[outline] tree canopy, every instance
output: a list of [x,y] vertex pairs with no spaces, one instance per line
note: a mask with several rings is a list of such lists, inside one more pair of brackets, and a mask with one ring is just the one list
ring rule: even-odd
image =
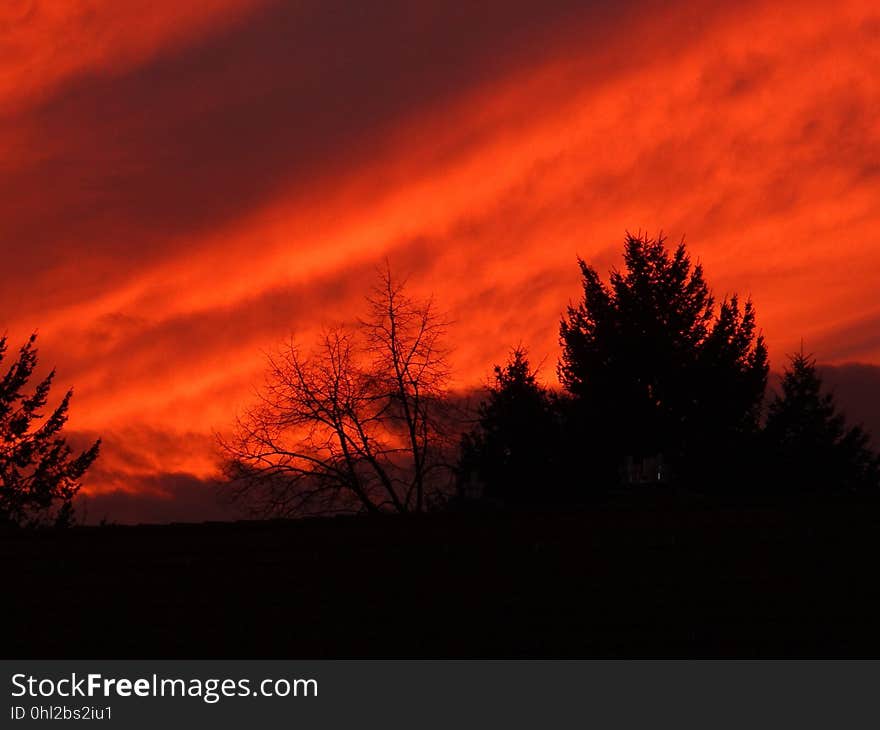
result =
[[[290,516],[357,511],[419,512],[446,501],[455,479],[463,496],[481,495],[498,504],[519,505],[589,499],[615,484],[671,483],[702,494],[733,489],[854,491],[879,486],[880,462],[861,427],[848,428],[829,394],[823,393],[814,362],[802,355],[793,358],[780,394],[767,409],[768,353],[752,302],[733,293],[716,301],[699,262],[693,262],[684,242],[670,248],[663,236],[625,235],[622,267],[603,280],[594,267],[579,259],[583,296],[568,308],[560,324],[559,392],[540,383],[523,346],[514,349],[506,363],[497,366],[469,428],[453,418],[444,343],[446,329],[432,302],[416,300],[386,270],[368,298],[367,315],[353,324],[328,328],[315,348],[307,352],[294,342],[269,360],[268,379],[258,402],[241,417],[231,438],[223,441],[231,493],[263,515]],[[457,468],[452,450],[459,441]]]
[[266,381],[258,402],[239,418],[231,438],[220,440],[227,457],[225,467],[232,495],[260,514],[272,516],[297,516],[346,512],[418,512],[449,491],[452,481],[448,434],[444,425],[448,375],[444,348],[445,324],[432,302],[413,299],[387,269],[369,297],[367,316],[353,325],[328,328],[310,353],[292,341],[278,356],[270,357]]
[[693,264],[683,242],[670,251],[663,237],[626,234],[623,271],[613,270],[606,285],[595,269],[580,259],[583,293],[580,303],[569,307],[559,330],[563,350],[558,369],[561,383],[572,399],[572,425],[580,442],[590,445],[599,475],[606,480],[614,478],[624,456],[645,457],[662,454],[681,478],[699,479],[707,466],[728,460],[742,438],[757,430],[768,371],[767,349],[757,327],[752,301],[742,304],[735,294],[717,306],[699,264]]

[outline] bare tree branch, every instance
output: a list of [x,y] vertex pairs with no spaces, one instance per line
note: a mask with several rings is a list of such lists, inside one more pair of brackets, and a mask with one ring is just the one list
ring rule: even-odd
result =
[[447,324],[436,312],[432,300],[416,301],[406,294],[404,282],[396,282],[387,266],[367,300],[369,314],[350,328],[341,326],[326,330],[314,350],[305,356],[293,340],[277,355],[268,357],[266,382],[254,405],[237,420],[231,437],[219,441],[227,456],[228,493],[264,516],[291,516],[343,512],[422,511],[452,485],[447,452],[455,440],[449,437],[447,383],[449,374],[443,342]]

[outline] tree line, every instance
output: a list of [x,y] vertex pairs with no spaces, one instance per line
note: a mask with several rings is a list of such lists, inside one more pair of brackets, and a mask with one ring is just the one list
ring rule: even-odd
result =
[[616,488],[656,487],[693,490],[707,494],[756,491],[826,494],[877,491],[880,486],[880,461],[860,426],[848,426],[821,381],[814,358],[802,352],[792,355],[779,391],[768,400],[769,357],[752,302],[733,296],[716,302],[700,265],[693,263],[684,243],[670,248],[662,237],[626,235],[623,268],[604,281],[596,270],[581,259],[582,297],[567,309],[560,323],[559,390],[541,384],[524,348],[515,348],[507,363],[494,367],[494,379],[474,413],[450,392],[445,346],[446,323],[432,301],[415,301],[387,268],[369,298],[368,316],[353,325],[328,328],[317,348],[305,354],[293,340],[271,361],[261,400],[239,419],[233,437],[223,440],[230,494],[265,515],[284,516],[359,511],[417,512],[473,499],[495,504],[576,503]]
[[606,285],[593,267],[580,260],[583,295],[578,304],[569,307],[559,326],[562,352],[557,368],[561,392],[540,385],[523,348],[515,349],[507,364],[495,368],[495,379],[480,407],[477,426],[464,436],[459,474],[465,481],[474,480],[492,499],[522,503],[578,499],[619,485],[677,487],[708,494],[759,492],[830,493],[876,492],[880,486],[880,459],[869,447],[869,435],[859,426],[848,426],[829,392],[824,389],[814,358],[802,351],[790,356],[779,390],[768,399],[769,357],[752,302],[733,296],[716,303],[699,264],[693,265],[683,242],[670,250],[663,238],[626,235],[623,271],[612,271]]
[[[752,302],[732,296],[716,302],[699,263],[693,263],[684,242],[670,248],[664,238],[626,234],[623,266],[604,281],[594,267],[579,259],[583,295],[562,314],[559,331],[558,389],[542,385],[524,347],[514,348],[507,362],[494,367],[494,377],[476,409],[451,391],[447,344],[448,322],[432,300],[414,299],[386,266],[368,296],[366,315],[352,324],[328,327],[310,350],[293,339],[268,359],[265,382],[255,403],[238,417],[229,435],[220,439],[226,495],[261,515],[292,517],[358,512],[423,512],[475,500],[489,504],[524,505],[578,503],[614,489],[685,489],[707,494],[766,492],[801,494],[877,493],[880,488],[880,460],[862,427],[848,425],[821,381],[814,358],[802,350],[790,356],[779,390],[768,397],[769,357]],[[26,393],[38,359],[33,335],[0,381],[0,524],[69,524],[82,477],[98,456],[100,441],[75,455],[62,433],[72,393],[68,392],[51,414],[43,415],[55,371]],[[0,364],[7,354],[6,338],[1,338]]]

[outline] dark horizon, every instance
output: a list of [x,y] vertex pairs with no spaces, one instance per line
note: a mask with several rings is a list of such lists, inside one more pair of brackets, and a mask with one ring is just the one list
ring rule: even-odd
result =
[[[198,479],[182,473],[175,475],[168,475],[148,486],[152,489],[136,493],[120,490],[95,495],[85,494],[76,501],[77,513],[84,525],[96,525],[105,520],[110,524],[161,524],[175,522],[192,522],[246,520],[255,517],[240,505],[236,505],[218,497],[218,487],[223,483],[220,474],[214,479]],[[826,387],[835,394],[837,402],[849,423],[863,425],[871,437],[872,448],[880,452],[880,367],[851,364],[836,366],[819,366]],[[781,375],[773,371],[770,377],[769,391],[776,392]],[[480,387],[463,396],[475,402],[486,392]],[[100,473],[100,459],[92,469]]]

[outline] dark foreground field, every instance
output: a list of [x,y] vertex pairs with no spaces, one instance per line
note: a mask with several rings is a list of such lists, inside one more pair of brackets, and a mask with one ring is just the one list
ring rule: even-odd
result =
[[4,605],[3,654],[8,658],[85,658],[222,657],[226,658],[604,656],[880,656],[879,503],[767,504],[736,508],[644,499],[584,508],[575,512],[438,514],[411,518],[348,518],[286,522],[87,528],[39,534],[16,532],[0,534]]

